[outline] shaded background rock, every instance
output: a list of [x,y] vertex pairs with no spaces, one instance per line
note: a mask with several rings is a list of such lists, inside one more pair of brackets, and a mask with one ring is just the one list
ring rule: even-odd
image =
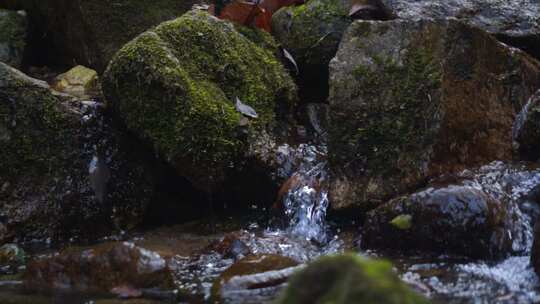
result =
[[347,30],[336,57],[331,61],[329,155],[333,179],[330,184],[330,194],[333,208],[358,207],[364,210],[372,208],[397,194],[420,187],[431,177],[498,160],[512,159],[512,125],[516,115],[540,83],[540,63],[524,53],[501,44],[488,34],[455,20],[437,21],[398,21],[355,21]]
[[25,49],[27,44],[28,24],[26,12],[22,11],[13,11],[0,9],[0,61],[16,68],[20,68],[23,62],[23,58],[25,53]]
[[317,102],[325,102],[328,92],[328,64],[335,54],[344,31],[353,20],[348,15],[350,5],[348,1],[316,0],[312,0],[304,4],[297,6],[284,7],[274,14],[272,18],[272,31],[278,42],[293,56],[299,67],[300,75],[301,98],[306,101]]
[[115,53],[126,43],[145,30],[162,22],[179,16],[191,8],[196,1],[190,0],[184,1],[164,0],[148,1],[144,0],[128,1],[116,1],[86,0],[82,1],[64,0],[25,0],[21,1],[1,0],[0,7],[15,9],[23,9],[27,11],[32,25],[30,41],[31,55],[27,62],[36,65],[55,65],[65,67],[69,67],[80,64],[90,67],[101,73]]
[[312,263],[292,277],[287,288],[276,303],[284,304],[288,303],[292,304],[323,303],[329,302],[342,304],[349,303],[408,303],[412,304],[429,303],[427,299],[409,289],[397,276],[392,269],[392,265],[385,261],[371,260],[352,253],[342,255],[322,257]]
[[0,242],[15,238],[20,240],[43,239],[56,239],[88,236],[92,238],[119,228],[130,228],[141,221],[144,211],[153,195],[155,180],[151,154],[147,155],[143,150],[134,149],[138,144],[110,122],[103,114],[102,104],[90,101],[82,102],[65,95],[53,94],[46,83],[29,77],[10,67],[0,63],[0,153],[2,157],[0,164],[0,219],[6,230]]
[[[154,29],[144,33],[126,45],[114,58],[106,71],[102,85],[107,100],[128,128],[154,148],[161,158],[173,166],[180,175],[187,178],[198,188],[205,191],[219,189],[229,174],[239,179],[231,179],[235,185],[249,191],[268,185],[262,182],[268,174],[267,155],[274,148],[283,129],[286,133],[291,110],[296,101],[296,88],[292,80],[276,57],[277,48],[272,38],[266,33],[245,28],[236,29],[231,23],[220,20],[201,11],[194,10],[175,20],[163,23]],[[237,111],[234,103],[237,97],[256,111],[258,118],[247,118]],[[253,176],[258,176],[256,185]],[[249,173],[251,167],[255,175]]]
[[443,19],[449,17],[454,17],[494,35],[502,41],[520,48],[540,59],[540,6],[536,0],[449,0],[445,1],[429,0],[381,0],[387,13],[395,17],[405,19]]

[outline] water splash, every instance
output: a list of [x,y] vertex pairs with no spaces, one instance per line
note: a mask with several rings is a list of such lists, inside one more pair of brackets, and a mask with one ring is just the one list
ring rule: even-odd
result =
[[513,215],[514,220],[513,247],[514,251],[526,253],[531,249],[533,238],[533,219],[529,213],[522,211],[524,197],[535,187],[540,184],[540,167],[530,168],[525,164],[509,164],[499,161],[495,161],[474,171],[468,170],[463,171],[460,176],[464,178],[463,184],[475,188],[484,192],[504,203],[509,213]]
[[288,220],[288,226],[287,231],[292,235],[322,244],[326,243],[328,239],[327,225],[325,219],[327,210],[329,203],[328,196],[328,192],[325,188],[324,183],[327,178],[327,165],[325,160],[326,152],[326,147],[322,146],[319,147],[306,144],[301,144],[295,150],[288,146],[284,146],[279,149],[283,156],[282,173],[290,175],[282,190],[287,192],[282,199],[284,213]]
[[512,130],[512,143],[515,149],[519,148],[519,144],[517,141],[519,134],[525,123],[529,112],[531,107],[540,97],[540,91],[537,91],[534,95],[529,98],[527,102],[515,119]]

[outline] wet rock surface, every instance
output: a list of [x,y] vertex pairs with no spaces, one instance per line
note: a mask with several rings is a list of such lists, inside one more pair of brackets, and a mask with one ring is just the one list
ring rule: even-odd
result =
[[330,198],[334,210],[353,206],[367,211],[400,193],[420,187],[431,177],[495,161],[512,159],[512,126],[516,115],[537,88],[540,80],[540,63],[524,53],[502,45],[486,33],[455,20],[437,21],[409,21],[399,20],[385,22],[369,21],[355,21],[347,30],[336,56],[331,62],[330,83],[330,99],[329,161],[333,179],[330,183]]
[[[136,160],[145,159],[132,148],[130,140],[103,115],[102,103],[90,101],[77,101],[71,97],[53,93],[45,82],[33,79],[10,67],[0,63],[0,153],[4,156],[0,166],[0,218],[3,229],[1,242],[11,239],[25,240],[87,237],[94,238],[113,229],[129,228],[140,222],[144,211],[153,193],[154,178],[148,166]],[[120,147],[130,146],[129,154]]]
[[56,256],[31,262],[24,276],[24,284],[31,289],[43,289],[47,290],[56,289],[102,292],[111,292],[115,288],[121,287],[138,289],[143,288],[159,288],[166,289],[172,287],[172,276],[168,269],[166,260],[157,253],[137,246],[132,243],[124,242],[108,243],[85,249],[70,248]]
[[[516,223],[512,221],[512,216],[502,203],[489,196],[480,190],[465,186],[449,186],[440,188],[430,188],[402,198],[397,198],[367,214],[367,219],[362,230],[363,234],[362,243],[366,248],[378,247],[408,250],[418,250],[433,251],[446,254],[453,253],[482,258],[507,254],[512,251],[512,230]],[[399,220],[405,216],[409,216],[409,224],[399,224]]]
[[323,257],[311,263],[303,270],[292,277],[287,288],[277,303],[316,303],[328,301],[335,301],[335,303],[367,303],[372,302],[381,303],[430,303],[424,297],[410,290],[407,286],[403,284],[393,271],[391,263],[372,260],[353,254]]
[[28,23],[26,13],[23,11],[13,11],[0,9],[0,61],[16,68],[20,68],[22,64],[28,36]]
[[466,170],[451,178],[447,177],[433,180],[431,186],[418,192],[395,199],[369,212],[363,227],[361,244],[363,248],[376,248],[389,249],[393,252],[431,252],[435,254],[454,255],[461,255],[477,258],[499,258],[513,254],[523,255],[529,252],[532,241],[532,224],[538,216],[534,206],[534,192],[540,176],[537,168],[524,165],[508,165],[498,161],[474,170]]
[[501,0],[457,0],[443,1],[421,0],[410,1],[406,0],[380,0],[387,12],[395,17],[405,19],[443,19],[449,17],[454,17],[494,35],[505,42],[522,48],[537,57],[540,56],[538,49],[540,41],[540,7],[535,0],[513,0],[509,1]]
[[[277,50],[272,38],[266,33],[245,28],[236,30],[232,24],[218,19],[202,11],[194,10],[173,21],[163,23],[154,29],[146,32],[125,46],[112,61],[104,77],[103,89],[107,99],[115,108],[119,116],[133,132],[151,143],[159,155],[177,169],[178,174],[187,178],[197,187],[204,190],[215,188],[224,182],[229,171],[253,168],[257,175],[264,178],[266,151],[272,151],[279,133],[274,133],[280,122],[287,122],[287,116],[296,100],[296,89],[292,80],[274,54]],[[257,118],[245,116],[236,109],[235,104],[237,98],[257,113]],[[251,174],[234,174],[236,187],[243,185],[241,178]],[[257,44],[246,37],[256,38]]]
[[[271,300],[293,272],[292,268],[298,265],[298,262],[289,258],[276,255],[251,255],[237,262],[224,271],[214,283],[212,287],[213,298],[217,300],[220,299],[226,303],[236,303],[241,302],[246,303],[250,302],[254,303]],[[250,301],[242,301],[242,299],[250,297]],[[288,271],[282,271],[288,269]]]

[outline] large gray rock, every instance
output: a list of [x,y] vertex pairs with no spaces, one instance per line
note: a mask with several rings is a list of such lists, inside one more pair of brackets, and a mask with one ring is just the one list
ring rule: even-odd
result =
[[512,126],[516,115],[527,100],[540,85],[540,63],[521,51],[505,46],[486,33],[454,19],[437,21],[421,21],[399,20],[386,22],[368,21],[356,21],[350,26],[330,67],[330,111],[329,152],[332,175],[330,192],[333,209],[357,207],[367,211],[398,194],[421,187],[428,178],[497,160],[512,159]]
[[443,19],[449,17],[455,17],[471,25],[482,29],[495,35],[503,41],[522,48],[540,59],[540,5],[537,0],[447,0],[443,1],[435,0],[381,0],[388,13],[402,19],[417,19],[424,18]]
[[25,11],[12,11],[0,9],[0,61],[17,68],[21,66],[27,41],[27,19]]
[[141,221],[143,213],[153,193],[154,179],[152,172],[140,158],[134,143],[113,127],[108,119],[100,114],[100,105],[92,102],[80,102],[69,97],[52,94],[47,83],[29,77],[15,69],[0,63],[0,183],[0,237],[0,244],[9,239],[57,239],[73,237],[97,237],[102,233],[110,233],[113,228],[129,228]]

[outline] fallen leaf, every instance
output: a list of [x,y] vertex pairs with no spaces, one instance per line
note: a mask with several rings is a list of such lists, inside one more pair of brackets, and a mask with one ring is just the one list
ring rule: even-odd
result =
[[258,118],[258,115],[254,109],[248,105],[244,104],[237,96],[236,98],[236,102],[235,106],[237,111],[244,115],[248,117],[254,118]]
[[263,11],[259,6],[254,3],[236,0],[229,4],[224,7],[221,11],[219,17],[220,19],[224,19],[236,22],[245,25],[250,26],[258,15],[262,13]]
[[292,63],[295,68],[297,76],[299,73],[299,69],[297,64],[293,57],[285,48],[281,48],[286,59],[287,59]]
[[[271,20],[273,13],[280,9],[282,7],[297,4],[304,3],[304,0],[260,0],[253,2],[238,0],[233,0],[232,2],[226,5],[221,9],[218,18],[236,22],[246,26],[253,26],[271,33]],[[214,7],[213,11],[217,11]]]

